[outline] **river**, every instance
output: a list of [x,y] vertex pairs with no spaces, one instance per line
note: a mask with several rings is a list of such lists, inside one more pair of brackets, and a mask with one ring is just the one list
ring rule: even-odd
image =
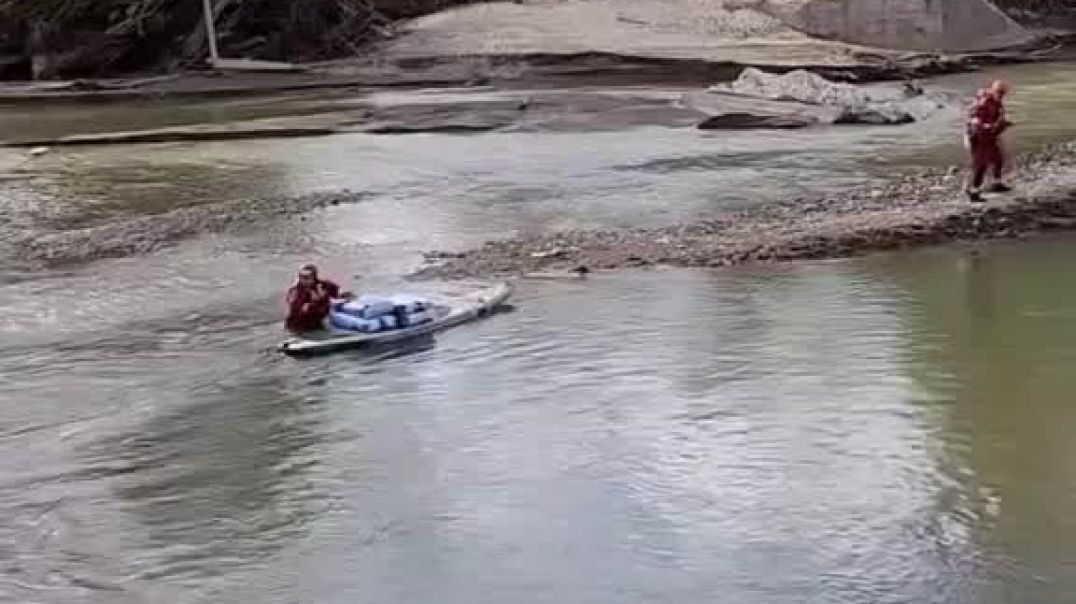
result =
[[[1054,603],[1076,591],[1076,472],[1067,428],[1076,373],[1076,288],[1068,277],[1076,252],[1071,239],[953,247],[840,261],[714,271],[618,272],[580,281],[523,281],[511,311],[406,348],[298,362],[277,357],[280,291],[301,259],[316,258],[338,277],[372,289],[396,286],[422,249],[471,246],[489,237],[556,228],[662,224],[706,215],[724,207],[839,187],[901,167],[956,161],[952,115],[907,128],[732,136],[666,128],[381,137],[354,135],[299,141],[128,146],[58,151],[34,160],[10,153],[0,157],[12,178],[0,181],[0,233],[41,237],[248,195],[297,194],[348,187],[366,194],[361,201],[248,230],[191,238],[154,253],[45,268],[7,263],[0,294],[0,600],[16,602],[645,602],[649,601]],[[1009,69],[1023,147],[1073,136],[1076,73],[1061,65]],[[945,79],[942,85],[964,91],[985,75]]]

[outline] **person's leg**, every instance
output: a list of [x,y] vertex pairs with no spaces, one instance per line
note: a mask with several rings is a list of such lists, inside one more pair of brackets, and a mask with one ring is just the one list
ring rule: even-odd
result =
[[989,149],[989,153],[991,162],[993,182],[990,188],[991,192],[1006,192],[1011,191],[1011,187],[1004,182],[1003,178],[1005,166],[1005,159],[1004,152],[1001,146],[1000,140],[994,139]]
[[987,172],[988,166],[982,147],[981,141],[976,138],[971,138],[966,141],[970,156],[971,172],[969,180],[966,187],[966,192],[971,201],[981,201],[981,189]]

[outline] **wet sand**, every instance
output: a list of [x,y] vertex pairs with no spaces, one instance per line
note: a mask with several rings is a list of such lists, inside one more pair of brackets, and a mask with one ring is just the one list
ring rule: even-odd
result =
[[987,196],[985,203],[971,203],[962,195],[963,173],[958,167],[897,177],[886,187],[857,189],[836,197],[794,200],[761,206],[709,220],[654,229],[576,231],[490,242],[481,248],[461,253],[434,251],[427,254],[429,264],[415,273],[418,278],[456,278],[497,275],[517,275],[554,270],[605,269],[661,265],[687,267],[722,267],[746,263],[843,257],[871,252],[965,240],[1012,237],[1048,231],[1076,229],[1076,142],[1052,146],[1018,159],[1013,193]]

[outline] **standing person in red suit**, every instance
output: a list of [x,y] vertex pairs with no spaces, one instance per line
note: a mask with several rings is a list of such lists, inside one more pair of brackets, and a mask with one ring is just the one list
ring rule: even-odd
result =
[[966,129],[965,144],[971,156],[972,172],[966,191],[970,200],[974,202],[982,202],[982,187],[988,172],[992,176],[993,182],[988,190],[992,192],[1006,192],[1011,190],[1010,186],[1004,183],[1002,179],[1005,165],[1005,159],[1000,140],[1001,136],[1012,124],[1006,119],[1003,101],[1009,90],[1008,84],[1000,80],[996,80],[987,88],[979,91],[970,113]]

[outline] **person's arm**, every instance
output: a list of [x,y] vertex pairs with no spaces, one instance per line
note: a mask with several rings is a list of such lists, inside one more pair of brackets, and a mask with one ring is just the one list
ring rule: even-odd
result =
[[298,287],[293,287],[288,290],[285,301],[287,308],[288,315],[293,317],[306,312],[309,306],[309,303],[302,303],[302,298]]
[[311,288],[310,301],[311,304],[329,302],[333,297],[337,287],[333,282],[326,280],[320,280]]
[[983,99],[981,96],[977,96],[968,111],[966,126],[966,135],[970,137],[975,137],[983,132],[983,126],[982,115]]
[[1012,122],[1008,120],[1006,112],[1003,104],[999,102],[998,105],[998,118],[994,130],[999,134],[1008,129],[1012,124]]
[[985,133],[997,135],[1006,127],[1005,113],[1003,105],[999,99],[990,97],[983,102],[978,117],[982,124],[981,128]]
[[969,133],[973,135],[990,133],[991,127],[989,109],[986,100],[979,98],[976,101],[970,113],[969,120]]
[[334,282],[327,280],[322,282],[324,283],[325,291],[330,299],[341,299],[348,300],[354,296],[349,292],[342,292],[340,287]]

